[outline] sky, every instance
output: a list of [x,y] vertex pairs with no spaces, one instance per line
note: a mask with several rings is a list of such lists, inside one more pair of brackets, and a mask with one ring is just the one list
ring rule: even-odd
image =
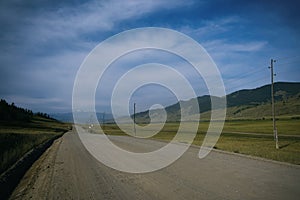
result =
[[[243,1],[233,0],[187,0],[183,1],[135,0],[115,1],[73,0],[62,1],[56,0],[0,0],[0,97],[19,106],[31,109],[35,112],[59,113],[71,111],[73,86],[77,72],[86,57],[98,44],[110,37],[121,32],[136,28],[149,27],[158,27],[172,29],[187,35],[204,47],[217,66],[221,74],[227,94],[242,89],[249,89],[259,87],[270,83],[270,59],[276,59],[274,70],[276,74],[275,81],[281,81],[300,82],[300,15],[298,10],[300,3],[296,1],[264,0]],[[119,78],[134,65],[145,64],[153,61],[175,66],[184,74],[191,83],[195,92],[199,96],[207,94],[207,90],[201,77],[194,77],[193,70],[189,69],[185,61],[169,53],[158,51],[147,50],[139,52],[134,52],[121,58],[114,63],[104,78],[105,84],[99,84],[96,94],[96,110],[100,112],[110,112],[111,91]],[[157,85],[147,85],[135,91],[130,102],[137,102],[139,111],[145,110],[156,104],[169,105],[177,101],[172,91]],[[172,79],[166,72],[152,74],[151,76],[160,76]],[[150,70],[145,76],[151,75],[152,71]]]

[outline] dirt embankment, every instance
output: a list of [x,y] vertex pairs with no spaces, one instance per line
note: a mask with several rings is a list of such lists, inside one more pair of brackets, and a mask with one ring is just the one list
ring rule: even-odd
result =
[[62,136],[63,135],[59,135],[41,144],[28,152],[19,160],[11,167],[1,175],[0,180],[0,193],[1,199],[7,199],[13,191],[26,172],[39,157],[50,147],[55,140]]

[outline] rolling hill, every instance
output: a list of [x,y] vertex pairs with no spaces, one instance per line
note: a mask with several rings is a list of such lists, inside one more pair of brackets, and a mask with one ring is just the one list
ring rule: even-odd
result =
[[[226,96],[227,104],[227,115],[226,119],[261,119],[270,118],[272,114],[271,111],[271,84],[253,89],[245,89],[234,92]],[[300,82],[278,82],[274,84],[276,115],[280,117],[300,117]],[[178,102],[165,108],[167,114],[167,121],[179,121],[181,117],[180,110],[180,102],[183,106],[183,112],[187,113],[189,116],[188,120],[199,120],[199,112],[196,111],[200,109],[201,120],[209,120],[210,118],[211,102],[209,95],[197,97],[199,109],[195,109],[190,102],[197,100],[192,98],[191,100]],[[68,122],[73,122],[73,117],[72,113],[58,113],[52,114],[50,116],[61,121]],[[137,123],[150,123],[149,110],[135,114]],[[157,122],[162,121],[162,114],[161,110],[151,110],[152,119]],[[97,123],[91,121],[91,113],[87,112],[82,112],[82,123]],[[105,122],[112,123],[113,116],[110,114],[105,114]],[[98,122],[102,122],[103,113],[97,113]],[[216,102],[220,101],[223,97],[218,97],[212,96]],[[127,122],[129,118],[124,118],[123,121]]]
[[[73,114],[72,112],[68,112],[66,113],[54,113],[50,114],[51,117],[56,119],[60,121],[73,123]],[[80,123],[98,123],[94,121],[93,122],[91,115],[92,117],[92,113],[90,112],[80,112],[80,115],[79,115],[81,119],[78,119],[82,122]],[[105,115],[104,117],[105,117],[104,121],[106,121],[106,122],[112,119],[113,118],[112,114],[106,113],[101,113],[97,112],[96,115],[99,122],[103,122],[103,115]]]
[[[227,119],[263,119],[271,117],[272,114],[271,109],[271,85],[266,85],[253,89],[246,89],[237,91],[227,95],[226,97],[227,101]],[[294,82],[278,82],[274,84],[274,88],[276,111],[277,116],[295,117],[300,115],[300,83]],[[210,118],[211,101],[209,95],[205,95],[197,98],[202,120],[209,120]],[[167,120],[170,121],[180,121],[180,104],[177,103],[165,108],[168,115]],[[195,109],[189,105],[196,99],[192,99],[188,101],[182,102],[184,112],[188,112],[190,116],[188,120],[199,120],[199,113],[195,113]],[[149,123],[149,111],[147,111],[136,114],[137,122],[144,123]],[[216,102],[225,97],[212,97]],[[159,114],[154,114],[155,118],[154,120],[159,121]],[[152,113],[159,112],[154,110]]]

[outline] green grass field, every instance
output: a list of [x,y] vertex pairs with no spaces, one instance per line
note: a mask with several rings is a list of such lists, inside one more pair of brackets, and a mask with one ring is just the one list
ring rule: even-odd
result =
[[61,123],[54,120],[43,118],[38,116],[34,116],[30,122],[0,122],[0,144],[1,148],[0,153],[0,174],[7,169],[19,159],[27,152],[31,149],[44,142],[54,137],[63,133],[71,128],[70,124]]
[[[224,127],[223,131],[215,147],[217,149],[243,154],[256,156],[269,159],[286,162],[300,165],[300,136],[300,124],[300,119],[282,119],[277,121],[277,126],[279,138],[279,143],[280,149],[276,149],[273,137],[272,124],[272,120],[246,120],[226,121]],[[172,140],[178,129],[179,123],[166,123],[160,132],[152,137],[152,139],[156,139],[168,141]],[[193,144],[197,145],[201,145],[209,124],[209,122],[201,122],[198,129],[198,132],[194,140]],[[105,124],[104,129],[104,133],[111,135],[124,135],[124,132],[119,129],[116,124]],[[99,127],[95,126],[90,131],[94,133],[100,133]],[[240,133],[261,133],[264,135],[238,134]],[[194,122],[186,122],[187,124]],[[129,124],[127,128],[131,128]]]

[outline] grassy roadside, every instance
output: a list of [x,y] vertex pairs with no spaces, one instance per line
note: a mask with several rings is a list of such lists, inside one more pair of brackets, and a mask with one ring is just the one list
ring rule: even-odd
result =
[[[217,149],[265,158],[285,162],[296,164],[300,165],[300,137],[295,137],[300,135],[300,119],[283,119],[277,121],[277,125],[279,137],[279,143],[280,149],[275,149],[275,144],[272,133],[272,120],[246,120],[226,121],[224,127],[223,131],[215,147]],[[166,123],[160,132],[152,137],[153,139],[157,139],[169,141],[174,137],[180,123]],[[210,122],[201,122],[198,129],[198,132],[194,140],[193,144],[197,145],[201,145],[205,136],[209,123]],[[111,135],[125,135],[115,124],[106,124],[104,127],[104,133]],[[267,135],[254,135],[249,134],[243,135],[235,132],[254,133],[261,133]],[[99,133],[99,127],[94,126],[90,132]]]
[[5,121],[0,121],[0,147],[1,145],[0,154],[0,174],[6,170],[26,153],[26,152],[42,143],[47,141],[56,136],[61,134],[70,129],[71,125],[63,123],[50,119],[44,118],[39,116],[35,116],[28,122],[21,122],[15,121],[9,122]]
[[290,137],[279,137],[279,145],[280,149],[275,149],[275,143],[273,137],[259,136],[240,135],[234,134],[225,134],[220,137],[218,142],[215,147],[215,148],[231,152],[239,153],[249,155],[265,158],[273,160],[291,163],[300,165],[300,138]]

